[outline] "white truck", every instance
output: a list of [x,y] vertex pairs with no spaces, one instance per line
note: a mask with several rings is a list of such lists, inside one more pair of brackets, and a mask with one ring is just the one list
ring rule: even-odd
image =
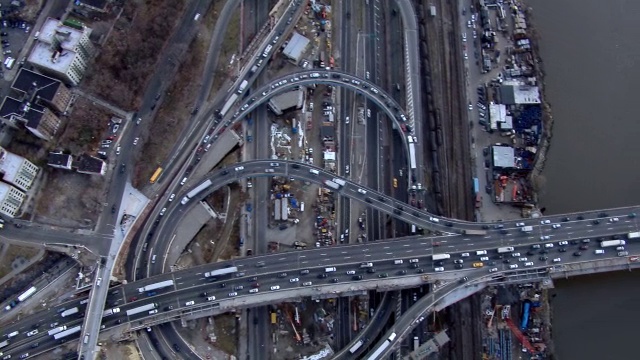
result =
[[48,331],[48,335],[52,336],[67,329],[67,326],[63,326],[56,327]]
[[63,317],[69,316],[70,315],[75,314],[79,312],[79,309],[76,307],[69,309],[62,312],[61,315]]
[[141,313],[155,309],[159,305],[156,303],[151,303],[142,306],[127,310],[126,313],[127,316],[135,315],[136,314]]
[[533,227],[531,226],[524,226],[520,228],[522,232],[529,232],[533,231]]
[[514,251],[514,247],[501,247],[497,249],[498,254],[499,253],[503,253],[512,252]]
[[247,80],[243,80],[240,85],[238,89],[237,93],[240,94],[245,90],[248,84],[248,82]]
[[334,178],[333,181],[334,182],[342,186],[345,186],[346,185],[346,181],[342,179],[338,178]]
[[627,243],[623,240],[609,240],[605,241],[600,242],[600,246],[604,248],[604,247],[619,246],[623,246]]
[[166,287],[173,286],[175,281],[171,280],[167,280],[165,281],[164,281],[152,284],[139,288],[138,289],[139,293],[144,293],[145,291],[149,291],[159,289]]
[[633,239],[640,238],[640,232],[630,232],[627,237],[629,238],[627,239]]
[[436,261],[439,260],[443,260],[448,259],[450,258],[450,254],[435,254],[432,256],[432,260]]
[[326,186],[327,186],[334,189],[338,190],[340,187],[341,186],[334,182],[329,180],[325,180],[324,182]]

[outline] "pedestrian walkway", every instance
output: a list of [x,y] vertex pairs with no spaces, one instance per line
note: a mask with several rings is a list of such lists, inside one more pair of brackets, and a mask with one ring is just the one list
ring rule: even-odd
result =
[[115,114],[121,117],[126,119],[130,119],[133,114],[117,107],[111,104],[104,100],[100,99],[93,95],[89,94],[78,88],[73,88],[72,93],[77,96],[81,96],[101,106],[106,108]]

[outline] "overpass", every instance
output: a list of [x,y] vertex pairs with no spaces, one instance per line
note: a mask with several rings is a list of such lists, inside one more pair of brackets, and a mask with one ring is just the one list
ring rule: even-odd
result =
[[[395,323],[390,332],[396,332],[397,338],[390,345],[388,352],[418,323],[419,318],[432,311],[437,311],[485,286],[485,284],[528,282],[567,277],[588,272],[626,270],[639,268],[638,256],[622,257],[608,256],[586,261],[570,261],[557,265],[540,265],[528,269],[506,270],[496,273],[489,273],[484,269],[468,269],[456,272],[413,274],[406,276],[392,275],[388,278],[376,278],[355,281],[343,275],[348,268],[338,264],[341,282],[319,281],[315,275],[322,269],[310,268],[313,272],[307,275],[291,272],[291,265],[270,268],[273,275],[285,270],[289,272],[289,276],[299,276],[301,280],[291,286],[284,286],[277,290],[268,289],[283,278],[258,276],[261,282],[260,292],[250,295],[246,289],[241,294],[230,298],[228,294],[237,283],[249,288],[248,271],[255,269],[256,259],[249,259],[249,265],[236,263],[246,274],[242,276],[232,276],[209,282],[202,273],[215,267],[223,268],[222,264],[211,264],[160,276],[130,284],[111,288],[107,302],[108,308],[119,307],[121,312],[104,317],[102,330],[128,332],[169,321],[194,319],[218,314],[234,309],[309,297],[316,298],[341,296],[365,290],[386,291],[417,286],[425,283],[423,276],[427,275],[434,291],[421,299]],[[4,348],[4,353],[16,356],[28,351],[33,355],[46,352],[59,345],[59,341],[42,332],[28,338],[22,329],[30,329],[35,324],[47,324],[55,322],[71,327],[81,324],[85,298],[75,299],[45,311],[24,318],[19,322],[5,328],[6,332],[21,331],[8,347]],[[171,274],[176,281],[176,288],[149,297],[138,292],[137,287],[164,278]],[[148,303],[157,303],[158,314],[143,313],[127,317],[126,311]],[[385,257],[387,264],[375,263],[379,274],[393,267],[400,268]],[[69,309],[78,306],[79,316],[60,317],[61,309]],[[283,256],[301,252],[272,254],[257,258],[277,260],[277,256]],[[640,246],[636,242],[629,247],[633,253],[640,253]],[[208,301],[201,295],[205,290],[208,296],[216,296],[216,301]],[[469,282],[462,284],[458,281],[461,276],[468,276]],[[315,283],[311,286],[302,286],[301,282],[309,280]],[[34,354],[31,344],[39,342],[38,350]],[[62,340],[67,341],[79,338],[76,334]],[[224,289],[219,286],[223,281],[228,285]],[[195,301],[193,305],[186,306],[186,301]],[[352,247],[336,245],[336,249]],[[137,300],[130,301],[133,296],[140,296]],[[406,244],[400,243],[400,249]],[[288,283],[286,277],[283,282]]]
[[[638,230],[638,223],[634,213],[638,207],[623,208],[523,221],[536,229],[530,233],[521,232],[514,222],[505,221],[500,229],[488,228],[485,234],[473,236],[459,233],[484,225],[442,218],[438,223],[428,220],[429,213],[419,209],[410,214],[403,210],[398,215],[395,200],[345,180],[345,186],[339,190],[340,194],[364,202],[404,221],[412,221],[446,235],[434,236],[418,236],[360,244],[348,245],[239,258],[228,262],[212,264],[155,276],[111,289],[107,298],[107,308],[120,307],[121,313],[104,318],[103,325],[108,328],[129,322],[132,330],[178,318],[190,319],[219,313],[242,307],[248,307],[303,297],[332,297],[373,289],[384,291],[418,286],[426,281],[454,281],[463,276],[486,276],[490,268],[492,281],[514,276],[527,278],[526,274],[546,272],[568,276],[571,272],[586,269],[599,270],[588,264],[593,262],[607,270],[636,267],[637,256],[621,256],[609,250],[604,254],[594,254],[591,249],[573,257],[572,246],[581,245],[576,242],[589,238],[594,242],[599,238],[622,235]],[[216,182],[209,190],[245,177],[265,175],[264,168],[274,161],[260,160],[235,165],[243,168],[238,171],[233,168],[219,170],[208,175]],[[319,184],[335,176],[318,169],[318,174],[310,173],[311,166],[278,160],[281,165],[268,176],[292,176]],[[433,260],[433,254],[447,253],[453,258],[481,262],[475,251],[487,251],[488,260],[482,260],[483,268],[454,269],[450,261]],[[185,205],[174,202],[169,219],[179,219],[189,214],[189,207],[199,206],[195,197]],[[159,312],[154,314],[144,313],[129,317],[125,315],[126,310],[150,303],[157,303]],[[235,275],[212,279],[204,276],[204,272],[234,265],[238,270]],[[513,253],[521,253],[509,264],[504,263],[495,249],[506,246],[514,247]],[[174,284],[167,289],[148,292],[137,290],[143,286],[165,280],[173,280]],[[548,255],[539,254],[537,249],[528,255],[534,245],[552,244]],[[38,314],[38,318],[66,321],[52,311]],[[640,253],[638,243],[628,239],[627,250],[634,255]],[[364,262],[373,264],[376,272],[368,272],[359,266]],[[249,293],[248,289],[255,283],[254,276],[260,284],[257,292]],[[354,269],[363,279],[356,279],[345,272]],[[77,299],[60,307],[68,307],[74,304],[83,310]],[[217,300],[208,301],[200,295],[205,292]],[[15,325],[23,328],[30,317]],[[335,267],[336,271],[326,272],[326,267]],[[533,256],[525,261],[518,261],[520,257]],[[572,251],[560,253],[558,249],[567,249]],[[394,263],[394,259],[404,261],[399,265]],[[37,338],[27,339],[27,343],[34,342]],[[366,191],[366,197],[356,190]],[[561,247],[560,241],[570,242]],[[553,224],[563,224],[558,229]],[[557,255],[560,261],[553,262]],[[520,265],[512,270],[511,265]],[[240,286],[244,289],[232,290]]]
[[[321,84],[337,86],[349,89],[365,97],[374,103],[391,119],[394,128],[402,134],[403,148],[407,161],[407,168],[412,170],[412,174],[416,170],[411,167],[408,134],[412,136],[413,132],[403,133],[402,126],[408,122],[408,117],[399,104],[390,95],[370,81],[358,77],[343,71],[337,70],[314,69],[296,72],[273,80],[269,83],[255,90],[254,94],[246,99],[236,107],[226,112],[221,120],[213,121],[216,126],[214,132],[219,133],[240,123],[254,111],[257,107],[266,103],[274,96],[293,90],[299,86]],[[418,151],[415,154],[417,164],[422,163],[422,152]],[[409,182],[412,177],[408,176]]]

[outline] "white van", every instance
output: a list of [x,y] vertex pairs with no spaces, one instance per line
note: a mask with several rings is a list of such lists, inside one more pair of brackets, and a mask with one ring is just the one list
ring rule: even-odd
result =
[[182,186],[186,183],[187,179],[187,177],[185,177],[185,179],[184,177],[180,183],[181,187]]
[[476,251],[476,255],[486,255],[487,253],[487,251],[485,250],[478,250],[480,251]]
[[[197,13],[194,18],[194,21],[198,21],[200,19],[201,15],[200,13]],[[36,38],[37,40],[37,37]]]
[[155,253],[152,257],[152,261],[151,259],[152,264],[155,264],[156,260],[157,255],[156,257]]
[[17,336],[19,333],[19,331],[15,331],[10,333],[7,335],[7,338],[11,338]]
[[315,169],[310,169],[309,172],[316,175],[319,175],[319,171]]
[[327,267],[326,269],[325,267],[325,272],[334,272],[336,271],[336,267]]
[[359,193],[365,195],[367,192],[364,190],[359,188],[358,191]]
[[403,260],[401,259],[397,260],[394,260],[394,264],[399,265],[399,264],[403,264]]

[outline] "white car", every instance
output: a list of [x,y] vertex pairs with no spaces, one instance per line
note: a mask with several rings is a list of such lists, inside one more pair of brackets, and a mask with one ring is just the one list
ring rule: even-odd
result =
[[535,264],[532,262],[527,262],[523,265],[526,267],[532,266]]
[[239,166],[235,168],[235,171],[240,172],[238,171],[243,171],[244,169],[244,167],[243,166]]
[[166,207],[164,208],[160,211],[159,215],[162,216],[164,215],[167,209]]
[[213,301],[217,298],[214,296],[209,296],[208,298],[207,296],[207,301]]
[[459,259],[453,261],[455,262],[453,263],[458,264],[463,264],[464,262],[463,260]]
[[547,243],[543,246],[546,248],[553,248],[554,245],[551,243]]
[[410,258],[409,263],[418,263],[419,261],[419,259],[411,259]]
[[137,146],[137,144],[139,140],[139,139],[140,138],[136,137],[133,142],[134,147],[136,144]]
[[549,221],[551,220],[546,219],[548,220],[542,220],[540,223],[543,225],[552,223]]
[[471,255],[468,253],[463,253],[462,252],[461,257],[468,257]]
[[489,269],[489,271],[490,273],[495,272],[499,271],[498,270],[498,268],[493,268]]
[[568,241],[561,241],[557,244],[560,246],[565,246],[569,244]]
[[353,270],[349,271],[347,271],[346,274],[349,275],[354,275],[356,272]]
[[431,217],[430,216],[429,221],[436,223],[440,222],[439,221],[439,219],[434,217]]
[[237,296],[237,292],[232,292],[228,294],[229,297],[233,297]]
[[121,148],[119,145],[116,149],[116,155],[120,155],[121,149]]
[[513,256],[511,257],[519,257],[520,255],[521,254],[517,252],[515,253],[510,254]]
[[600,249],[596,250],[595,249],[594,254],[604,254],[605,252],[604,250]]
[[208,152],[212,145],[212,143],[208,143],[205,148],[204,151],[207,152]]
[[489,261],[489,257],[485,257],[487,256],[483,257],[480,257],[480,261]]
[[280,288],[280,286],[276,285],[275,286],[271,286],[270,290],[271,289],[272,290],[279,290]]
[[442,272],[444,271],[444,267],[437,267],[433,270],[436,272]]
[[300,281],[299,280],[299,278],[293,278],[289,280],[291,284],[292,283]]
[[519,222],[515,224],[516,227],[520,227],[525,226],[525,223],[523,222]]
[[151,315],[154,314],[156,314],[158,313],[158,309],[156,309],[149,311],[150,316]]
[[195,301],[189,301],[185,303],[185,306],[191,306],[195,304]]
[[27,331],[27,336],[30,337],[34,335],[38,334],[38,330],[36,329],[28,332]]
[[176,194],[174,193],[172,194],[171,194],[168,200],[168,202],[172,202],[175,198]]
[[553,261],[554,263],[563,261],[560,259],[562,258],[554,258]]
[[311,286],[312,284],[312,282],[305,282],[304,281],[303,286]]
[[517,260],[521,262],[526,262],[528,259],[526,257],[522,257]]
[[554,229],[556,229],[561,228],[561,224],[553,224],[552,227]]
[[249,289],[249,293],[258,293],[259,291],[259,289],[255,288],[254,288],[250,290]]
[[609,222],[618,222],[619,220],[619,218],[615,217],[611,218],[610,217]]
[[541,241],[545,241],[550,240],[550,236],[541,236],[540,239]]
[[518,267],[518,265],[517,264],[513,264],[508,267],[511,269],[517,269]]

